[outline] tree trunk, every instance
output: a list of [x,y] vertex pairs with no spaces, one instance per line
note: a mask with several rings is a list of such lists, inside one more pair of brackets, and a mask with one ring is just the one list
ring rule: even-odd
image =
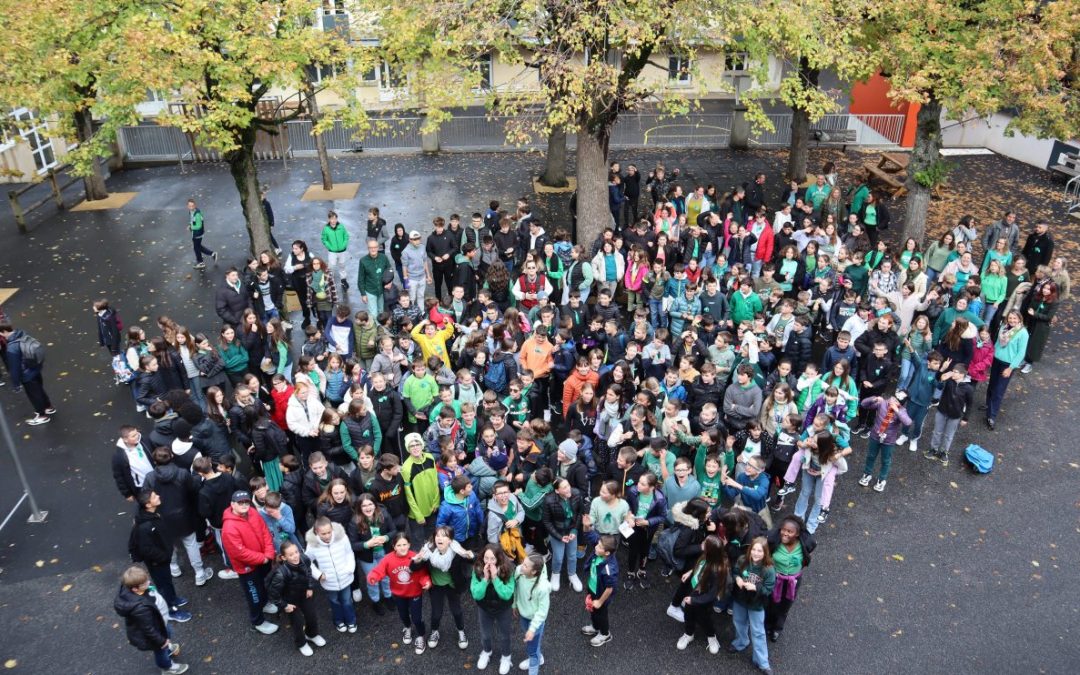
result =
[[240,148],[228,154],[227,160],[239,194],[251,245],[251,253],[254,255],[263,250],[272,250],[269,229],[262,206],[256,165],[254,158],[254,150],[257,127],[253,125],[239,132]]
[[[92,172],[83,178],[87,202],[105,199],[109,196],[99,158],[92,157]],[[92,114],[88,108],[74,112],[74,119],[78,141],[82,144],[89,143],[93,136],[93,121]]]
[[[787,171],[787,177],[800,183],[806,182],[807,170],[810,130],[810,118],[809,113],[806,109],[798,107],[792,107],[791,141]],[[808,62],[805,58],[800,60],[799,69],[799,76],[805,86],[814,88],[818,87],[820,71],[809,67]]]
[[562,126],[556,126],[551,129],[548,137],[544,171],[539,180],[542,185],[549,187],[560,188],[565,187],[569,184],[566,175],[566,156],[567,152],[566,135],[566,129]]
[[[314,138],[321,172],[323,191],[330,191],[333,187],[333,182],[325,140],[321,133],[315,133]],[[307,98],[311,120],[313,127],[319,123],[320,114],[314,90],[309,84],[307,94]]]
[[608,146],[610,134],[609,127],[604,126],[597,131],[591,132],[585,127],[579,128],[577,136],[576,171],[577,181],[577,242],[588,247],[608,227],[612,225],[612,216],[609,208],[608,187]]
[[923,186],[915,180],[916,173],[926,170],[941,160],[939,151],[942,145],[940,121],[941,104],[932,96],[928,101],[922,104],[917,116],[917,129],[914,147],[909,164],[906,186],[908,191],[903,238],[913,238],[922,245],[925,235],[927,218],[933,186]]

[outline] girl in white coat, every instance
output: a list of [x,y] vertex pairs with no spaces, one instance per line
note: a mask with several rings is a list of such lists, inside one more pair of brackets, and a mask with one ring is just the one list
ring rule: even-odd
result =
[[350,588],[354,578],[356,563],[351,544],[343,527],[325,517],[321,517],[316,520],[314,527],[306,533],[306,555],[310,558],[312,575],[316,578],[327,593],[331,608],[333,620],[338,631],[354,633],[357,631],[357,621]]

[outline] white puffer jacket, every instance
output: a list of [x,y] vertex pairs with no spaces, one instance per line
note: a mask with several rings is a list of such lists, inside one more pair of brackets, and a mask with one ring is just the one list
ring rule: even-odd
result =
[[355,557],[349,540],[343,527],[338,523],[332,523],[332,535],[330,544],[323,543],[313,528],[306,533],[306,554],[312,562],[311,569],[313,576],[320,581],[323,588],[328,591],[339,591],[349,587],[353,582],[356,565]]

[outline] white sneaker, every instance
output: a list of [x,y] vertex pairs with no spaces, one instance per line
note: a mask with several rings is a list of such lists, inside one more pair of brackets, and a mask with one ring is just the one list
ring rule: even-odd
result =
[[273,615],[278,613],[279,609],[275,604],[271,603],[267,603],[263,609],[263,613]]
[[509,655],[505,655],[500,658],[499,675],[508,675],[512,667],[512,657]]
[[424,636],[418,636],[414,641],[414,654],[420,655],[424,653],[426,649],[426,644]]
[[182,572],[181,568],[177,565],[171,565],[170,570],[172,578],[178,578],[182,576]]
[[668,605],[666,612],[667,616],[672,618],[681,623],[685,621],[684,611],[679,607]]
[[282,320],[281,325],[284,330],[290,330],[292,329],[294,324],[291,322],[287,321],[283,321]]
[[432,649],[436,648],[439,642],[441,636],[439,630],[434,630],[429,634],[427,641],[427,646]]
[[317,635],[307,639],[317,647],[323,647],[326,645],[326,641],[321,635]]
[[908,435],[904,434],[899,437],[898,437],[896,441],[896,445],[902,445],[908,442]]
[[299,648],[299,652],[304,656],[309,657],[313,655],[313,650],[310,645],[306,644],[306,643]]
[[880,493],[884,492],[886,485],[886,480],[880,480],[876,482],[873,488],[875,492],[876,491]]
[[464,650],[468,648],[469,644],[465,631],[459,629],[458,634],[458,643],[459,649]]
[[412,644],[412,632],[411,628],[403,628],[402,642],[407,645]]
[[354,603],[360,603],[363,599],[363,593],[361,589],[357,589],[352,591],[352,599]]
[[190,665],[181,663],[174,662],[170,668],[161,670],[162,675],[179,675],[188,671]]
[[583,584],[578,575],[574,574],[569,576],[569,581],[571,586],[575,592],[582,592],[583,588]]
[[1028,363],[1024,363],[1024,365],[1020,368],[1020,372],[1024,374],[1029,374],[1033,368],[1032,364]]
[[550,586],[551,592],[559,592],[561,585],[561,573],[554,573],[551,577],[550,582]]
[[274,633],[278,630],[279,626],[273,623],[266,621],[264,621],[253,628],[262,634],[266,635],[270,635]]
[[491,652],[486,651],[482,651],[478,658],[476,666],[478,670],[485,670],[490,662]]
[[208,567],[204,567],[203,574],[201,575],[197,575],[195,583],[200,587],[206,584],[214,575],[214,570]]
[[[519,670],[526,671],[529,669],[530,659],[526,658],[518,664]],[[540,654],[539,665],[542,666],[545,664],[545,660],[543,654]]]
[[716,637],[709,637],[707,641],[708,651],[712,654],[718,654],[720,650],[720,645]]
[[918,448],[918,439],[916,438],[917,439],[912,439],[909,444],[909,450],[912,452],[916,452]]
[[857,481],[859,485],[865,487],[869,486],[872,480],[872,476],[869,474],[863,474],[861,478]]
[[684,650],[692,643],[694,639],[694,635],[688,635],[684,634],[679,637],[676,646],[678,650]]
[[218,579],[230,580],[234,580],[238,578],[238,573],[231,569],[225,569],[221,570],[217,572]]
[[589,644],[594,647],[599,647],[609,642],[614,638],[609,634],[596,634],[589,642]]
[[581,633],[587,636],[593,636],[597,635],[598,631],[591,624],[587,624],[581,628]]

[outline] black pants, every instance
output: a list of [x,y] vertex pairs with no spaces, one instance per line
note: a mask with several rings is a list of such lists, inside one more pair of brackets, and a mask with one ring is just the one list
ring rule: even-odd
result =
[[423,596],[421,595],[414,598],[410,598],[394,596],[393,599],[402,623],[407,628],[412,627],[416,630],[414,637],[418,637],[422,638],[425,634],[425,626],[422,614],[422,604]]
[[292,279],[293,290],[296,292],[298,301],[303,315],[303,322],[302,327],[306,327],[310,325],[312,316],[314,312],[308,301],[308,286],[305,280],[297,279],[295,275]]
[[249,611],[249,620],[254,627],[264,622],[263,609],[267,602],[267,592],[265,586],[265,579],[272,566],[268,563],[255,568],[252,572],[239,575],[239,579]]
[[525,518],[522,524],[522,533],[524,542],[533,546],[536,552],[542,554],[546,554],[548,550],[547,541],[547,533],[542,523]]
[[876,250],[879,239],[878,226],[864,226],[869,242],[871,251]]
[[629,538],[625,539],[628,551],[627,556],[627,564],[626,568],[628,573],[633,573],[644,569],[648,554],[650,539],[648,527],[635,527],[633,533]]
[[151,565],[147,564],[147,569],[156,588],[171,609],[175,608],[177,597],[175,589],[172,579],[169,562],[158,565]]
[[192,240],[193,249],[196,257],[197,263],[203,263],[203,255],[213,255],[214,252],[204,247],[202,243],[202,236],[197,237],[193,237]]
[[453,274],[455,267],[454,263],[440,263],[433,266],[432,272],[434,280],[433,287],[434,292],[437,299],[443,298],[442,289],[443,284],[445,283],[447,296],[452,292]]
[[608,600],[600,607],[593,610],[590,618],[592,627],[597,630],[599,634],[606,635],[610,635],[609,608],[613,596],[609,596]]
[[38,415],[44,415],[46,411],[53,407],[49,398],[44,388],[42,375],[40,374],[22,383],[27,396],[33,408]]
[[543,418],[543,411],[549,407],[548,399],[550,387],[550,375],[545,377],[535,378],[532,389],[529,396],[529,420]]
[[765,629],[767,633],[774,632],[782,632],[789,612],[795,601],[786,599],[782,599],[778,602],[771,602],[766,606],[765,623]]
[[440,626],[445,604],[449,605],[451,615],[458,630],[464,631],[464,623],[459,591],[451,586],[432,585],[429,593],[431,605],[430,624],[432,631],[438,631]]
[[629,229],[636,223],[639,217],[639,195],[632,196],[626,195],[622,206],[623,224],[623,229]]
[[[295,647],[299,648],[306,644],[307,639],[319,635],[317,612],[313,598],[306,598],[295,604],[295,609],[290,613],[285,613],[289,620],[291,630]],[[284,606],[279,610],[284,613]]]
[[682,605],[684,612],[684,635],[694,636],[696,629],[700,628],[707,638],[714,638],[716,634],[715,626],[713,620],[713,602],[703,604],[690,604]]

